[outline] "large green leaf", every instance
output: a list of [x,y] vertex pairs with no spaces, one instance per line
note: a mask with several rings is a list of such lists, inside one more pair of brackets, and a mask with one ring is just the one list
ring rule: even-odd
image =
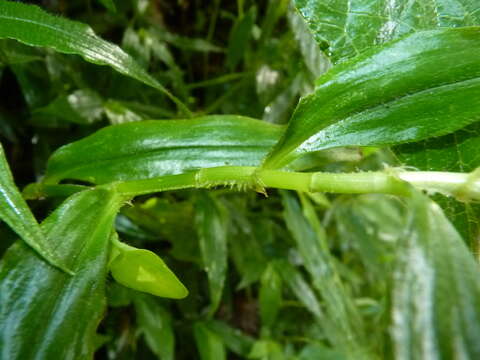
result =
[[480,27],[445,29],[419,32],[382,46],[376,47],[351,60],[336,66],[317,81],[315,91],[301,100],[292,117],[284,136],[266,160],[265,167],[278,168],[288,163],[303,153],[335,147],[355,145],[366,146],[389,145],[417,141],[450,133],[480,119],[480,103],[471,100],[480,96],[480,62],[477,57],[480,50]]
[[142,68],[133,58],[116,45],[99,38],[88,25],[49,14],[39,7],[10,1],[0,1],[0,38],[11,38],[32,46],[50,47],[62,53],[79,55],[87,61],[100,65],[108,65],[117,71],[140,81],[164,93],[178,105],[184,112],[189,113],[185,106]]
[[0,219],[6,222],[24,241],[47,261],[52,265],[69,272],[64,262],[51,244],[47,240],[25,201],[15,185],[10,169],[6,160],[2,145],[0,143]]
[[205,192],[201,192],[196,205],[196,222],[204,268],[208,276],[211,302],[209,313],[213,314],[219,306],[223,290],[226,277],[227,265],[227,243],[228,221],[226,209],[220,202]]
[[296,6],[305,19],[317,41],[325,48],[325,52],[336,62],[354,56],[375,45],[384,43],[410,32],[432,29],[439,27],[452,27],[477,25],[480,14],[478,0],[399,0],[395,1],[381,0],[359,0],[355,1],[345,0],[293,0]]
[[97,183],[104,183],[119,180],[145,179],[170,174],[176,174],[195,169],[227,165],[235,165],[256,166],[280,137],[283,127],[239,116],[218,115],[189,120],[148,121],[107,127],[84,139],[60,148],[50,157],[45,182],[54,183],[64,179],[77,179]]
[[407,204],[412,209],[406,233],[400,247],[397,252],[399,261],[396,271],[395,288],[393,296],[393,327],[392,332],[396,355],[395,359],[480,359],[480,345],[478,341],[480,330],[480,270],[477,262],[457,232],[436,204],[422,194],[415,194]]
[[67,264],[76,274],[71,276],[52,267],[41,261],[35,253],[21,242],[15,243],[6,253],[0,264],[0,359],[83,359],[92,358],[96,336],[96,328],[105,311],[105,283],[107,272],[108,246],[114,218],[121,201],[115,194],[100,189],[85,191],[74,195],[63,203],[57,210],[48,217],[42,225],[42,229],[50,242]]

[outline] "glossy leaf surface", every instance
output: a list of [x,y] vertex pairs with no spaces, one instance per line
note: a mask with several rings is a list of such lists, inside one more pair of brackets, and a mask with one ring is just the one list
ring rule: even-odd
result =
[[332,0],[328,1],[316,0],[294,0],[295,5],[306,21],[317,41],[324,48],[326,53],[336,62],[353,57],[373,46],[385,43],[408,33],[440,27],[452,27],[476,25],[480,15],[478,11],[478,2],[474,0],[450,0],[444,1],[427,0],[399,1],[377,0],[359,0],[354,2],[347,0]]
[[63,179],[76,179],[96,183],[104,183],[119,180],[145,179],[170,174],[176,174],[195,169],[227,165],[256,166],[279,138],[283,128],[248,118],[237,116],[217,115],[190,120],[148,121],[107,127],[88,137],[60,148],[49,160],[46,178],[46,182],[57,182]]
[[394,42],[372,49],[357,57],[339,65],[318,79],[315,91],[301,100],[291,119],[286,132],[264,164],[269,168],[278,168],[290,162],[303,153],[335,147],[356,145],[365,146],[389,145],[417,141],[450,133],[478,120],[480,103],[469,100],[480,96],[480,62],[477,55],[480,50],[480,27],[433,30],[413,34]]
[[421,194],[415,194],[409,202],[412,209],[407,230],[398,253],[399,261],[396,271],[396,281],[393,299],[393,337],[397,359],[448,359],[455,358],[474,359],[480,357],[480,348],[477,336],[480,330],[480,269],[477,262],[457,232],[436,204]]
[[208,313],[213,314],[219,306],[222,295],[226,277],[227,265],[227,240],[228,220],[226,211],[220,202],[206,193],[202,192],[199,196],[196,206],[196,223],[204,269],[207,273],[209,284],[211,306]]
[[114,279],[121,284],[127,287],[161,297],[180,299],[188,296],[188,291],[185,287],[159,256],[148,250],[135,248],[119,241],[116,238],[113,242],[112,256],[108,266]]
[[4,221],[33,249],[52,265],[69,272],[64,262],[56,251],[45,237],[39,225],[30,210],[30,209],[15,185],[10,169],[6,160],[2,145],[0,143],[0,219]]
[[92,358],[96,334],[96,329],[105,310],[105,283],[107,272],[108,246],[114,218],[120,204],[119,198],[104,190],[88,190],[74,195],[66,201],[42,223],[42,228],[48,239],[70,268],[76,273],[73,277],[50,266],[38,258],[35,253],[21,242],[15,243],[7,252],[0,264],[0,357],[7,359],[77,359]]
[[39,7],[10,1],[0,1],[0,38],[6,38],[15,39],[28,45],[52,48],[62,53],[79,55],[87,61],[100,65],[108,65],[117,71],[133,78],[161,91],[171,98],[181,107],[183,106],[155,79],[151,76],[129,55],[116,45],[99,38],[88,25],[49,14]]

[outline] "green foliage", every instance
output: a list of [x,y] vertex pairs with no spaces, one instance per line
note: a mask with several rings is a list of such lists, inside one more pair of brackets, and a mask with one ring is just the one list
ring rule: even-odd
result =
[[0,200],[0,307],[0,358],[11,359],[241,359],[309,360],[408,359],[475,359],[479,357],[480,305],[478,253],[480,182],[479,128],[480,6],[473,0],[418,1],[272,0],[210,1],[44,1],[41,7],[5,0],[0,1]]

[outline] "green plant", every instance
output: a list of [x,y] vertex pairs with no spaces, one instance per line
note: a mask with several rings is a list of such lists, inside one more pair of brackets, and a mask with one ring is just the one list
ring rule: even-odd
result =
[[[1,139],[17,148],[34,147],[27,167],[37,178],[20,194],[13,181],[4,153],[0,147],[0,217],[21,239],[2,227],[5,251],[0,264],[0,357],[7,359],[92,358],[96,350],[99,358],[221,359],[230,358],[275,359],[477,359],[480,355],[480,269],[475,256],[478,252],[480,183],[479,167],[480,73],[480,7],[472,0],[448,0],[445,4],[373,1],[367,9],[362,2],[305,0],[237,1],[236,5],[214,1],[202,8],[187,0],[196,19],[186,36],[170,32],[161,15],[169,9],[157,1],[98,2],[105,10],[85,8],[79,3],[63,4],[65,12],[86,18],[108,37],[122,29],[122,48],[97,36],[89,26],[50,14],[36,6],[0,0],[0,58],[5,83],[16,86],[24,101],[9,111],[7,100],[0,112]],[[34,135],[33,146],[18,139]],[[107,18],[106,23],[92,17],[96,12]],[[228,38],[215,28],[228,28]],[[31,210],[44,220],[38,225]]]

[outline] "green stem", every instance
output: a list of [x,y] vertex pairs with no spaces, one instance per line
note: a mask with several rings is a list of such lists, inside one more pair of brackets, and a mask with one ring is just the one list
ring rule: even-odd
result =
[[480,200],[480,179],[472,178],[470,174],[464,173],[434,172],[375,172],[353,173],[324,173],[320,172],[312,173],[289,172],[278,170],[266,170],[253,167],[230,166],[226,167],[207,168],[184,174],[166,176],[144,180],[122,182],[106,185],[112,187],[121,194],[128,197],[170,190],[193,188],[210,188],[216,186],[228,186],[246,189],[251,188],[262,192],[264,188],[273,188],[312,192],[347,193],[353,194],[374,193],[382,193],[402,196],[408,195],[409,190],[405,182],[419,189],[431,192],[438,192],[452,196],[462,195],[465,200]]

